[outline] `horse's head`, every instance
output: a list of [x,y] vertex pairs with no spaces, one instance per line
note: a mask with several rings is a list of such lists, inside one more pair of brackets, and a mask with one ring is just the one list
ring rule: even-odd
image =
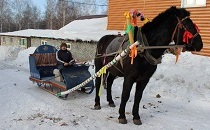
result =
[[190,18],[190,13],[184,9],[178,9],[175,7],[170,7],[176,10],[176,18],[178,22],[174,33],[176,33],[176,34],[173,39],[176,43],[177,44],[181,45],[185,45],[187,47],[183,48],[188,51],[200,51],[203,47],[203,43],[201,37],[199,33],[199,28],[193,22]]

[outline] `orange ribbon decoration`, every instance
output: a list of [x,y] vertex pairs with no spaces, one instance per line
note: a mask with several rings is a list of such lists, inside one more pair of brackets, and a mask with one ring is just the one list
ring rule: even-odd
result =
[[129,55],[131,58],[131,64],[133,64],[134,59],[137,55],[137,49],[135,45],[131,50],[130,55]]
[[177,48],[176,59],[176,64],[178,62],[179,56],[181,53],[181,48],[179,47]]

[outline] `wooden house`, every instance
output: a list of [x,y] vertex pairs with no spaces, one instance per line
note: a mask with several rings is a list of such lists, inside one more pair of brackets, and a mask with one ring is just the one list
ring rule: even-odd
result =
[[[125,19],[124,14],[126,11],[130,11],[132,9],[136,9],[144,13],[145,17],[149,18],[151,20],[160,13],[165,10],[171,6],[174,6],[184,8],[191,12],[191,19],[196,23],[200,30],[200,32],[204,45],[203,49],[199,52],[194,52],[197,54],[208,56],[210,56],[210,0],[109,0],[108,9],[108,24],[107,29],[110,30],[122,30],[124,29]],[[143,24],[139,19],[138,26],[140,26]]]

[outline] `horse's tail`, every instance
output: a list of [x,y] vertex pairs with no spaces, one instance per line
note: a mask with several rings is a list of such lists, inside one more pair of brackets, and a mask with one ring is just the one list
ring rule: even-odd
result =
[[95,54],[96,57],[101,56],[106,52],[106,49],[113,39],[117,37],[117,35],[106,35],[104,36],[97,42],[96,55]]

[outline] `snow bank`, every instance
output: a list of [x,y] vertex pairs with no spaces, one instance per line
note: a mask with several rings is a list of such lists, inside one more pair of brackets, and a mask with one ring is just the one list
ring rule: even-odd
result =
[[31,54],[35,51],[36,47],[31,47],[27,49],[24,49],[20,47],[16,46],[0,46],[0,61],[4,61],[8,63],[9,64],[17,66],[22,68],[29,69],[29,54]]
[[12,62],[13,65],[23,67],[21,68],[29,69],[29,54],[33,54],[36,48],[37,47],[30,47],[30,48],[23,50],[18,53],[18,57]]
[[0,46],[0,61],[4,61],[13,60],[17,58],[18,53],[22,50],[24,50],[20,47],[16,46]]

